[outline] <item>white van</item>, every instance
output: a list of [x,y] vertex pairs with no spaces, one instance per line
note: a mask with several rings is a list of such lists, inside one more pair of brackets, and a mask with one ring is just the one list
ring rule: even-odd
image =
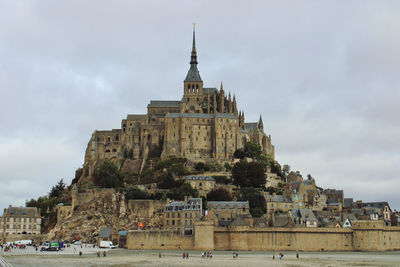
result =
[[112,241],[100,241],[99,248],[109,248],[113,249],[117,247],[113,245]]

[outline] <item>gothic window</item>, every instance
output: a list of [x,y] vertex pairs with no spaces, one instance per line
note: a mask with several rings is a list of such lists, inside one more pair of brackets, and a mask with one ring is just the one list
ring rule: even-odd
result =
[[197,84],[196,86],[197,92],[199,88],[199,87]]

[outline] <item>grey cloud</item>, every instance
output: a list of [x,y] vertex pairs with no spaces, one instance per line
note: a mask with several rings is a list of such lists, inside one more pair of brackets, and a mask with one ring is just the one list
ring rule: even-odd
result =
[[182,82],[187,72],[191,41],[191,22],[197,22],[197,43],[200,71],[206,86],[218,86],[222,80],[225,89],[236,95],[239,108],[244,109],[247,121],[256,121],[262,113],[266,131],[272,134],[278,160],[283,164],[287,163],[306,174],[313,174],[321,186],[345,189],[345,195],[370,201],[388,199],[394,207],[399,207],[400,203],[393,188],[398,187],[396,168],[400,159],[398,137],[400,133],[399,121],[400,83],[397,72],[400,66],[398,2],[354,1],[323,2],[319,1],[217,1],[112,1],[96,1],[95,5],[90,1],[0,1],[0,24],[8,26],[0,28],[0,91],[1,95],[0,116],[0,194],[7,197],[0,201],[0,208],[9,204],[22,205],[25,199],[45,194],[61,178],[72,179],[75,169],[82,165],[86,143],[95,129],[119,128],[121,119],[129,113],[145,113],[149,99],[181,99]]

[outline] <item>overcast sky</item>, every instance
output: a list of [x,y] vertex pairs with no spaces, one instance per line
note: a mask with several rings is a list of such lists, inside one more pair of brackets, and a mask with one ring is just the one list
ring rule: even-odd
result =
[[244,109],[247,122],[256,121],[262,113],[265,132],[272,135],[277,160],[282,164],[287,164],[304,175],[311,174],[320,187],[343,189],[346,197],[368,201],[388,201],[392,208],[400,208],[399,188],[400,138],[400,1],[241,1],[108,1],[0,0],[0,210],[10,205],[24,205],[25,200],[47,194],[50,188],[63,178],[69,185],[76,169],[82,166],[86,146],[94,130],[119,128],[121,119],[128,114],[145,113],[149,100],[180,100],[183,92],[183,81],[189,67],[192,32],[192,22],[196,22],[196,41],[200,73],[206,87],[217,87],[222,80],[225,90],[237,95],[238,109]]

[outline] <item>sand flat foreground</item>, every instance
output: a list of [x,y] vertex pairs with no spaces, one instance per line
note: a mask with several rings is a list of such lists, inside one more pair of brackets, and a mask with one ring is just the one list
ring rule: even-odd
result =
[[[330,266],[334,267],[339,266],[400,266],[400,252],[378,252],[374,253],[366,252],[322,252],[318,253],[304,252],[299,252],[300,256],[297,260],[295,252],[283,252],[285,256],[283,260],[279,260],[279,252],[239,252],[239,258],[233,259],[231,251],[214,251],[212,259],[202,258],[200,251],[188,251],[189,255],[189,259],[182,259],[182,251],[160,251],[163,257],[159,259],[159,251],[140,251],[117,249],[119,250],[106,251],[106,257],[103,256],[103,250],[101,250],[101,257],[97,257],[96,253],[100,249],[82,249],[83,255],[79,256],[79,250],[74,250],[70,249],[62,253],[54,252],[14,251],[10,253],[1,252],[2,257],[9,263],[16,267],[19,266],[91,266],[116,266],[120,267],[131,266],[222,266],[230,267],[237,266]],[[275,254],[275,261],[271,256]]]

